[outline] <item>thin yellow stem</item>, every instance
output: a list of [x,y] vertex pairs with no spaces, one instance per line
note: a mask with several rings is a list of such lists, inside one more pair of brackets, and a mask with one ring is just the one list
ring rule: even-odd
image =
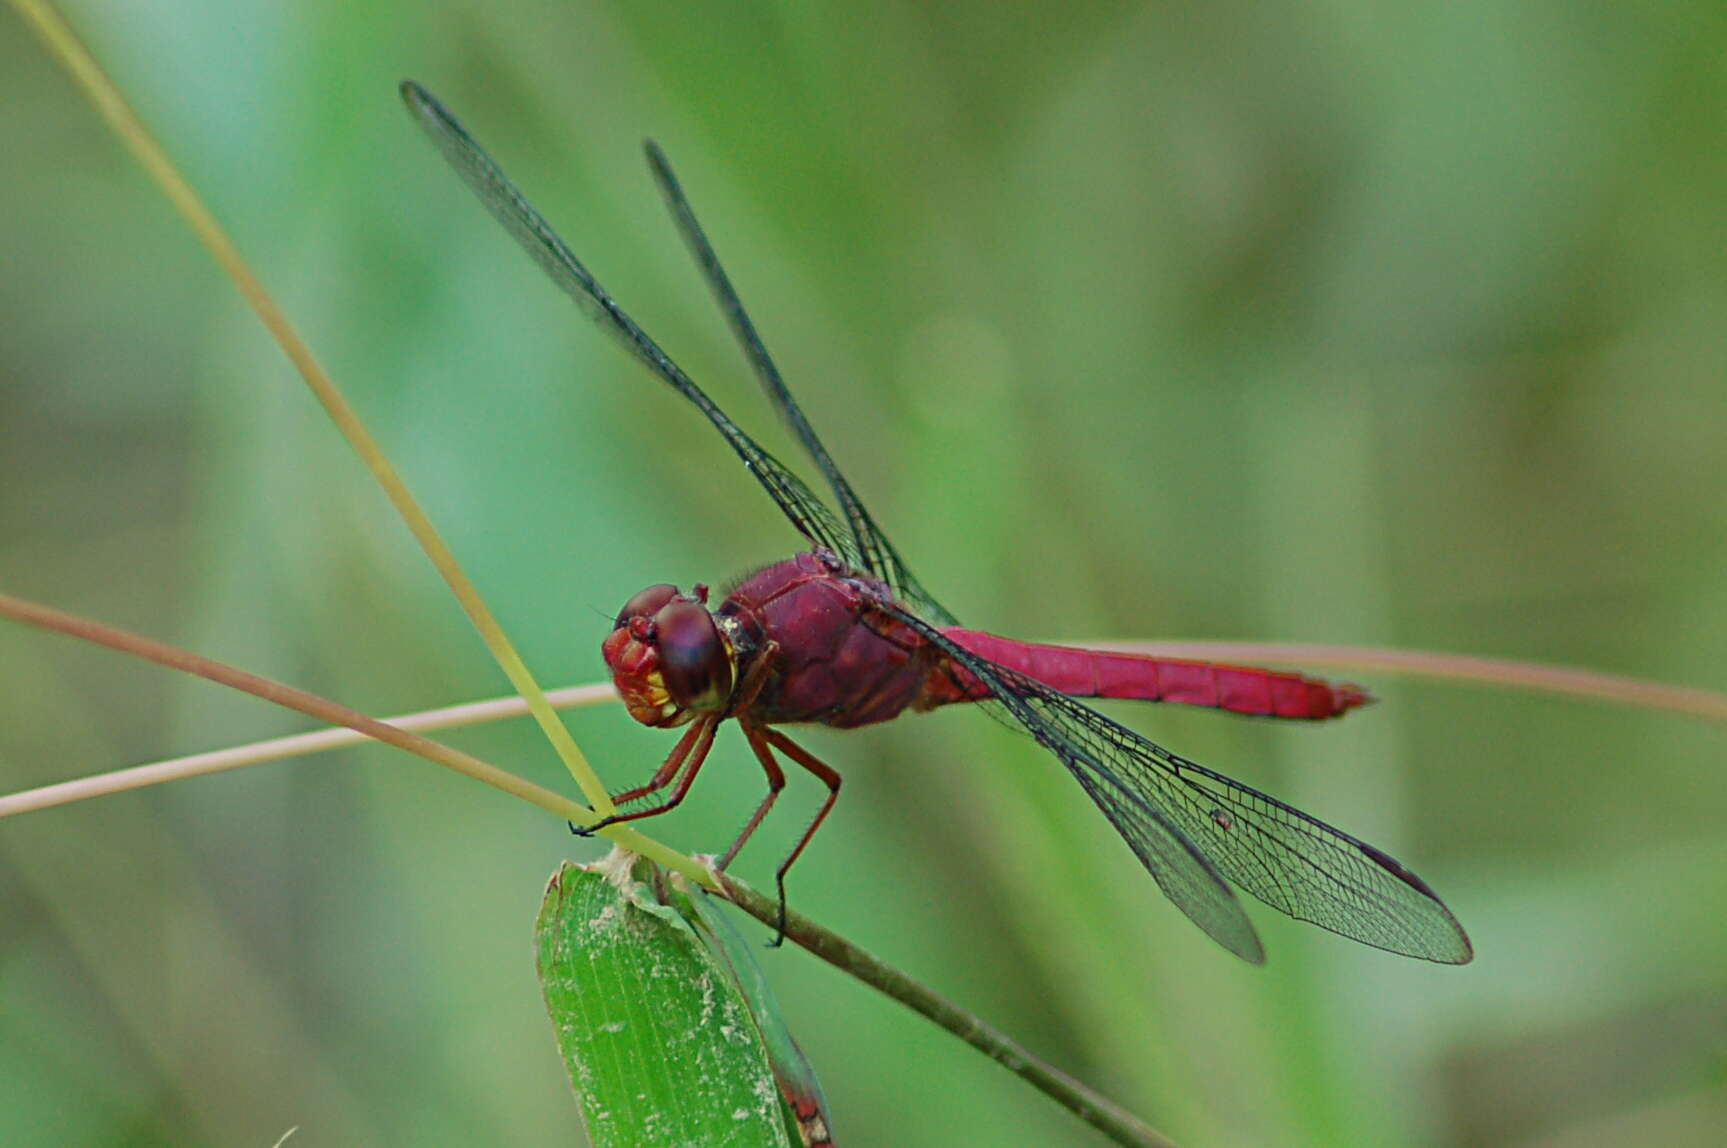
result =
[[615,812],[607,791],[546,699],[540,687],[429,520],[348,401],[256,277],[224,230],[63,18],[44,0],[12,0],[13,5],[33,28],[157,184],[233,282],[383,490],[460,603],[494,657],[595,809],[603,816]]
[[[0,616],[93,643],[221,684],[407,751],[548,810],[559,817],[589,826],[599,818],[584,806],[457,749],[374,718],[324,698],[163,643],[37,603],[0,592]],[[717,882],[702,864],[627,826],[617,824],[598,831],[621,846],[717,891]]]
[[1647,709],[1665,710],[1719,722],[1727,722],[1727,694],[1563,666],[1448,653],[1328,644],[1237,642],[1124,641],[1075,643],[1089,647],[1168,658],[1255,663],[1265,662],[1310,668],[1383,673],[1494,685],[1611,701]]

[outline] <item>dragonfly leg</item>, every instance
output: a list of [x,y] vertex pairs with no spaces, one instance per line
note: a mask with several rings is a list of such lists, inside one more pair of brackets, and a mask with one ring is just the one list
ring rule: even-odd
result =
[[725,710],[726,716],[737,716],[753,704],[767,681],[773,666],[777,664],[780,646],[777,641],[769,640],[757,652],[734,690]]
[[715,866],[722,870],[727,868],[771,808],[784,788],[786,781],[784,772],[774,757],[766,740],[764,728],[746,724],[743,728],[748,742],[767,775],[768,783],[768,792],[756,809],[743,829]]
[[[779,644],[771,642],[764,649],[765,657],[757,658],[735,692],[736,699],[724,715],[709,715],[697,720],[684,734],[665,761],[646,784],[612,795],[613,804],[623,805],[662,789],[672,782],[699,739],[710,743],[720,718],[735,713],[753,701],[767,679],[768,671]],[[688,778],[675,797],[665,805],[607,822],[650,815],[674,807],[688,786]],[[707,751],[704,746],[691,769],[698,768]]]
[[779,902],[777,934],[772,944],[775,948],[784,943],[787,908],[785,888],[786,874],[799,857],[830,812],[836,802],[842,782],[841,774],[776,730],[764,727],[759,731],[765,741],[814,775],[826,785],[829,791],[828,796],[802,836],[787,857],[776,870],[775,876]]
[[646,784],[613,794],[612,799],[615,804],[623,805],[664,788],[671,783],[687,760],[695,743],[703,736],[703,724],[699,722],[693,724],[678,741],[669,755]]
[[620,803],[635,799],[665,787],[682,770],[672,794],[660,804],[639,810],[614,814],[597,822],[580,835],[586,836],[607,826],[662,814],[674,808],[683,800],[710,751],[720,718],[710,713],[698,718],[648,784],[615,796],[614,802]]

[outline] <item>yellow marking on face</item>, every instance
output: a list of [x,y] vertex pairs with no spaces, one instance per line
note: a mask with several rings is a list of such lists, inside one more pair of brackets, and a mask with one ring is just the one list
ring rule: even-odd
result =
[[671,708],[670,695],[664,683],[663,676],[657,669],[643,677],[640,697],[646,706],[658,708],[665,711]]

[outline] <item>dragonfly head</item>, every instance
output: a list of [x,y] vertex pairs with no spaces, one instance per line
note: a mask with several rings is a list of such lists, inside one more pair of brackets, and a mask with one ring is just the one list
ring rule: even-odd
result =
[[701,712],[722,709],[730,698],[735,678],[736,654],[706,605],[707,588],[698,584],[691,595],[684,595],[674,586],[662,583],[635,594],[618,614],[613,632],[604,640],[602,651],[616,687],[632,717],[646,725],[662,727],[679,726]]

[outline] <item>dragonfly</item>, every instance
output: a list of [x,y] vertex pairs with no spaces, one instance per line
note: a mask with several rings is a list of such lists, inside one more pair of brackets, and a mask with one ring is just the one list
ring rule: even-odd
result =
[[1425,881],[1391,855],[1297,808],[1164,748],[1078,699],[1132,699],[1190,704],[1261,717],[1313,721],[1335,718],[1371,700],[1361,688],[1275,670],[1029,643],[965,628],[920,584],[846,479],[790,392],[659,146],[645,144],[649,167],[687,247],[772,404],[830,489],[838,513],[729,417],[617,303],[454,115],[420,85],[404,80],[400,91],[409,111],[484,206],[564,292],[626,350],[704,415],[801,536],[807,549],[745,577],[715,604],[706,586],[653,585],[628,599],[602,644],[602,655],[631,717],[652,728],[688,727],[647,782],[614,795],[619,811],[589,829],[663,814],[684,801],[724,722],[735,719],[767,780],[767,792],[717,864],[729,865],[776,802],[787,781],[781,758],[809,772],[828,789],[819,811],[775,873],[784,926],[785,877],[835,806],[842,776],[778,728],[813,723],[846,730],[956,703],[985,707],[1056,757],[1111,823],[1169,900],[1223,948],[1251,963],[1264,963],[1265,949],[1236,889],[1290,916],[1382,950],[1440,963],[1466,964],[1474,954],[1465,930]]

